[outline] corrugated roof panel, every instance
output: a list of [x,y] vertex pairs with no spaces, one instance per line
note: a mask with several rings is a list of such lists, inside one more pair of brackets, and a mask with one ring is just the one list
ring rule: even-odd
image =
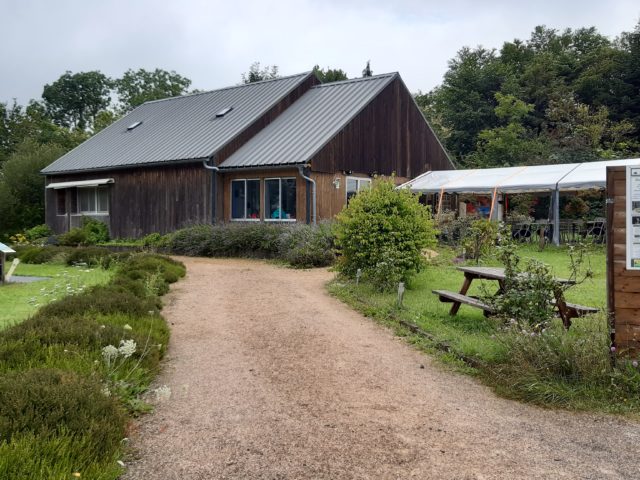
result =
[[397,72],[383,75],[314,86],[275,120],[256,135],[230,157],[221,164],[220,168],[234,168],[305,163],[310,159],[389,84],[397,76]]
[[[41,171],[50,174],[97,169],[109,169],[128,166],[205,158],[212,154],[235,137],[309,77],[312,73],[308,73],[201,93],[148,102],[140,106],[124,117],[95,135]],[[229,107],[234,108],[221,118],[216,118],[217,113]],[[141,122],[136,128],[128,130],[129,126]]]

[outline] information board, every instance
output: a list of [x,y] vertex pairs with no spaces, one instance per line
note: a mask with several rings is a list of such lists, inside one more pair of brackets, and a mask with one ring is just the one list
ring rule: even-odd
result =
[[627,205],[626,212],[627,252],[627,269],[636,270],[640,270],[640,166],[627,166],[626,178],[627,182],[626,189]]

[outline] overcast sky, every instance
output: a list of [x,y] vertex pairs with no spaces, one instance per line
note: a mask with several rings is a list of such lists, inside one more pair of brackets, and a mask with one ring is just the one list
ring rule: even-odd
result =
[[462,46],[500,47],[503,41],[528,37],[534,26],[542,24],[555,28],[594,26],[602,33],[613,38],[621,32],[633,30],[640,17],[640,3],[636,0],[583,0],[579,1],[539,0],[532,2],[488,0],[344,0],[229,0],[225,1],[187,0],[101,0],[0,0],[0,19],[3,37],[0,46],[0,102],[16,98],[21,103],[41,96],[43,85],[54,81],[68,69],[72,72],[98,70],[115,78],[129,68],[174,70],[193,81],[192,88],[208,90],[239,83],[253,61],[279,66],[282,76],[310,70],[315,65],[344,69],[351,76],[359,76],[369,58],[374,74],[399,71],[410,89],[427,91],[440,83],[448,62]]

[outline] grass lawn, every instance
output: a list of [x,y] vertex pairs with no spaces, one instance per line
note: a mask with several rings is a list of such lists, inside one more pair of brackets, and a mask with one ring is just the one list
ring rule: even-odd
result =
[[32,314],[41,306],[69,294],[78,292],[91,285],[106,283],[111,278],[113,271],[97,268],[89,268],[71,267],[64,264],[27,264],[21,263],[16,270],[15,275],[50,277],[49,279],[26,284],[11,283],[0,286],[0,329],[22,321]]
[[[499,325],[492,318],[485,318],[479,309],[462,305],[457,315],[453,317],[449,315],[450,303],[442,303],[431,291],[435,289],[443,290],[458,291],[462,285],[464,277],[453,262],[453,250],[446,248],[438,248],[439,256],[432,260],[432,264],[410,282],[404,296],[403,309],[397,313],[401,318],[415,323],[441,341],[449,344],[462,355],[490,361],[502,353],[503,343],[492,337]],[[593,277],[569,289],[566,294],[567,300],[571,302],[604,309],[606,305],[606,269],[604,248],[597,246],[590,250],[588,261],[593,272]],[[383,312],[393,309],[396,298],[395,293],[381,294],[368,284],[356,285],[339,281],[329,286],[331,292],[360,309]],[[547,247],[541,252],[534,246],[526,244],[521,247],[519,253],[523,259],[534,258],[553,266],[554,274],[559,277],[568,277],[569,269],[566,247]],[[497,289],[497,283],[473,281],[468,295],[482,295],[483,286],[490,291]],[[496,259],[490,258],[480,264],[488,266],[502,266]],[[473,261],[465,265],[476,265]],[[579,322],[584,320],[577,319],[573,322]]]
[[[458,291],[462,285],[463,275],[456,267],[453,249],[437,248],[439,254],[425,270],[411,280],[407,286],[402,309],[396,307],[396,293],[381,293],[367,283],[356,284],[341,277],[328,285],[330,292],[363,313],[394,328],[399,334],[408,336],[409,340],[432,352],[437,352],[438,357],[466,372],[477,375],[503,395],[543,405],[575,409],[596,410],[637,414],[640,410],[640,400],[627,397],[628,392],[640,387],[640,372],[630,372],[630,377],[615,371],[603,371],[611,367],[588,366],[591,361],[608,363],[606,304],[606,253],[603,246],[592,246],[585,264],[593,271],[593,277],[569,289],[566,293],[567,301],[600,308],[602,313],[575,319],[568,334],[563,330],[558,319],[552,326],[553,335],[531,341],[515,354],[513,335],[509,334],[503,322],[494,318],[485,318],[480,310],[463,304],[456,316],[449,316],[450,303],[443,303],[430,291],[434,289]],[[547,247],[540,253],[536,246],[526,244],[519,247],[521,259],[535,258],[553,267],[554,276],[569,277],[569,259],[566,247]],[[416,324],[431,336],[431,340],[420,339],[398,325],[398,319]],[[609,393],[609,376],[617,381],[619,373],[625,380],[623,392]],[[483,295],[483,282],[473,282],[469,294]],[[486,266],[502,266],[494,257],[480,263]],[[484,282],[489,293],[497,290],[497,282]],[[443,354],[435,345],[448,345],[451,353]],[[472,368],[460,359],[467,359],[484,367]],[[515,366],[515,361],[522,362],[522,368]]]

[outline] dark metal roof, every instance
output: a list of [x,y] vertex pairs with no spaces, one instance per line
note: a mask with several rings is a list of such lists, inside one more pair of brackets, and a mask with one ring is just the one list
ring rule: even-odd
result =
[[[46,174],[93,170],[106,170],[123,167],[166,163],[206,158],[221,148],[245,129],[309,77],[312,73],[307,73],[195,94],[148,102],[140,106],[124,117],[95,135],[42,170]],[[217,118],[215,114],[232,107],[223,117]],[[132,129],[127,129],[138,122],[142,122]]]
[[349,122],[381,92],[399,74],[391,73],[376,76],[317,85],[313,87],[298,100],[221,164],[219,168],[237,168],[306,163]]

